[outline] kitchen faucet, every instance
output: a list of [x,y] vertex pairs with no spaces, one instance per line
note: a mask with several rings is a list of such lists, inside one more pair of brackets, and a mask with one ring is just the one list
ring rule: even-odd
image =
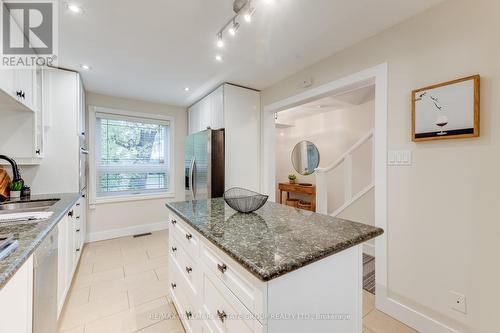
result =
[[15,182],[19,181],[23,181],[20,175],[19,169],[16,162],[12,158],[8,158],[10,157],[4,155],[0,155],[0,159],[4,160],[10,163],[12,168],[13,180],[11,181]]

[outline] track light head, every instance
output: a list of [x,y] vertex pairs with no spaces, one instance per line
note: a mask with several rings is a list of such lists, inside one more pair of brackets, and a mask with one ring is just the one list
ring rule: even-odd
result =
[[216,45],[220,48],[222,48],[224,46],[224,42],[222,37],[222,33],[219,33],[217,37],[217,40]]
[[228,30],[229,33],[233,36],[235,36],[238,29],[240,25],[239,24],[239,23],[234,20],[233,19],[233,23],[232,25]]

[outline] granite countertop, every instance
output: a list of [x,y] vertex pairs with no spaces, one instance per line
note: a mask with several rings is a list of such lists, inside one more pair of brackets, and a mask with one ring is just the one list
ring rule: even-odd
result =
[[36,195],[32,195],[30,200],[57,199],[61,199],[45,211],[52,211],[53,215],[49,218],[35,223],[24,223],[26,222],[10,223],[0,222],[0,236],[7,236],[14,235],[19,242],[18,248],[4,259],[0,260],[0,290],[24,263],[57,224],[67,213],[80,197],[80,193],[57,193],[59,194]]
[[219,248],[235,260],[262,281],[268,281],[321,259],[359,244],[382,234],[384,230],[372,226],[319,214],[269,202],[255,212],[250,214],[239,213],[230,208],[221,197],[214,199],[166,203],[167,207]]

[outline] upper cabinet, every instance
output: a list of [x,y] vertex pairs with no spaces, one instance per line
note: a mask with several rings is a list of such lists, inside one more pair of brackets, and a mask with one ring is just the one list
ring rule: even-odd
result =
[[188,109],[189,135],[209,128],[214,129],[224,128],[225,132],[225,188],[242,187],[256,191],[260,191],[260,92],[230,84],[223,84],[211,93]]
[[188,110],[189,135],[209,128],[214,129],[219,129],[224,128],[224,107],[223,103],[224,93],[224,84],[205,97],[201,100],[193,105]]
[[60,101],[70,99],[77,113],[73,117],[75,126],[72,127],[76,139],[78,135],[85,135],[85,95],[82,82],[78,73],[72,73],[72,85],[58,85],[58,90],[51,93],[51,87],[54,79],[51,73],[59,69],[37,67],[32,69],[18,69],[0,70],[0,152],[15,159],[21,165],[35,165],[41,163],[45,153],[46,147],[45,132],[52,125],[51,109],[56,107]]

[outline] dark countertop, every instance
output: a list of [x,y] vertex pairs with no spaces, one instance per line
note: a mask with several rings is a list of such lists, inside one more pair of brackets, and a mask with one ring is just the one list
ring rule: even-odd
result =
[[60,199],[58,202],[44,211],[52,211],[53,213],[49,219],[43,220],[36,223],[10,223],[0,222],[0,236],[7,236],[15,234],[19,242],[18,248],[4,259],[0,260],[0,290],[24,263],[57,224],[67,213],[80,197],[80,193],[57,193],[59,194],[36,195],[32,195],[30,200],[53,199]]
[[222,198],[168,203],[165,205],[215,245],[239,263],[262,281],[267,281],[364,242],[382,234],[383,230],[375,227],[294,208],[287,206],[269,202],[254,213],[246,214],[236,212],[227,205]]

